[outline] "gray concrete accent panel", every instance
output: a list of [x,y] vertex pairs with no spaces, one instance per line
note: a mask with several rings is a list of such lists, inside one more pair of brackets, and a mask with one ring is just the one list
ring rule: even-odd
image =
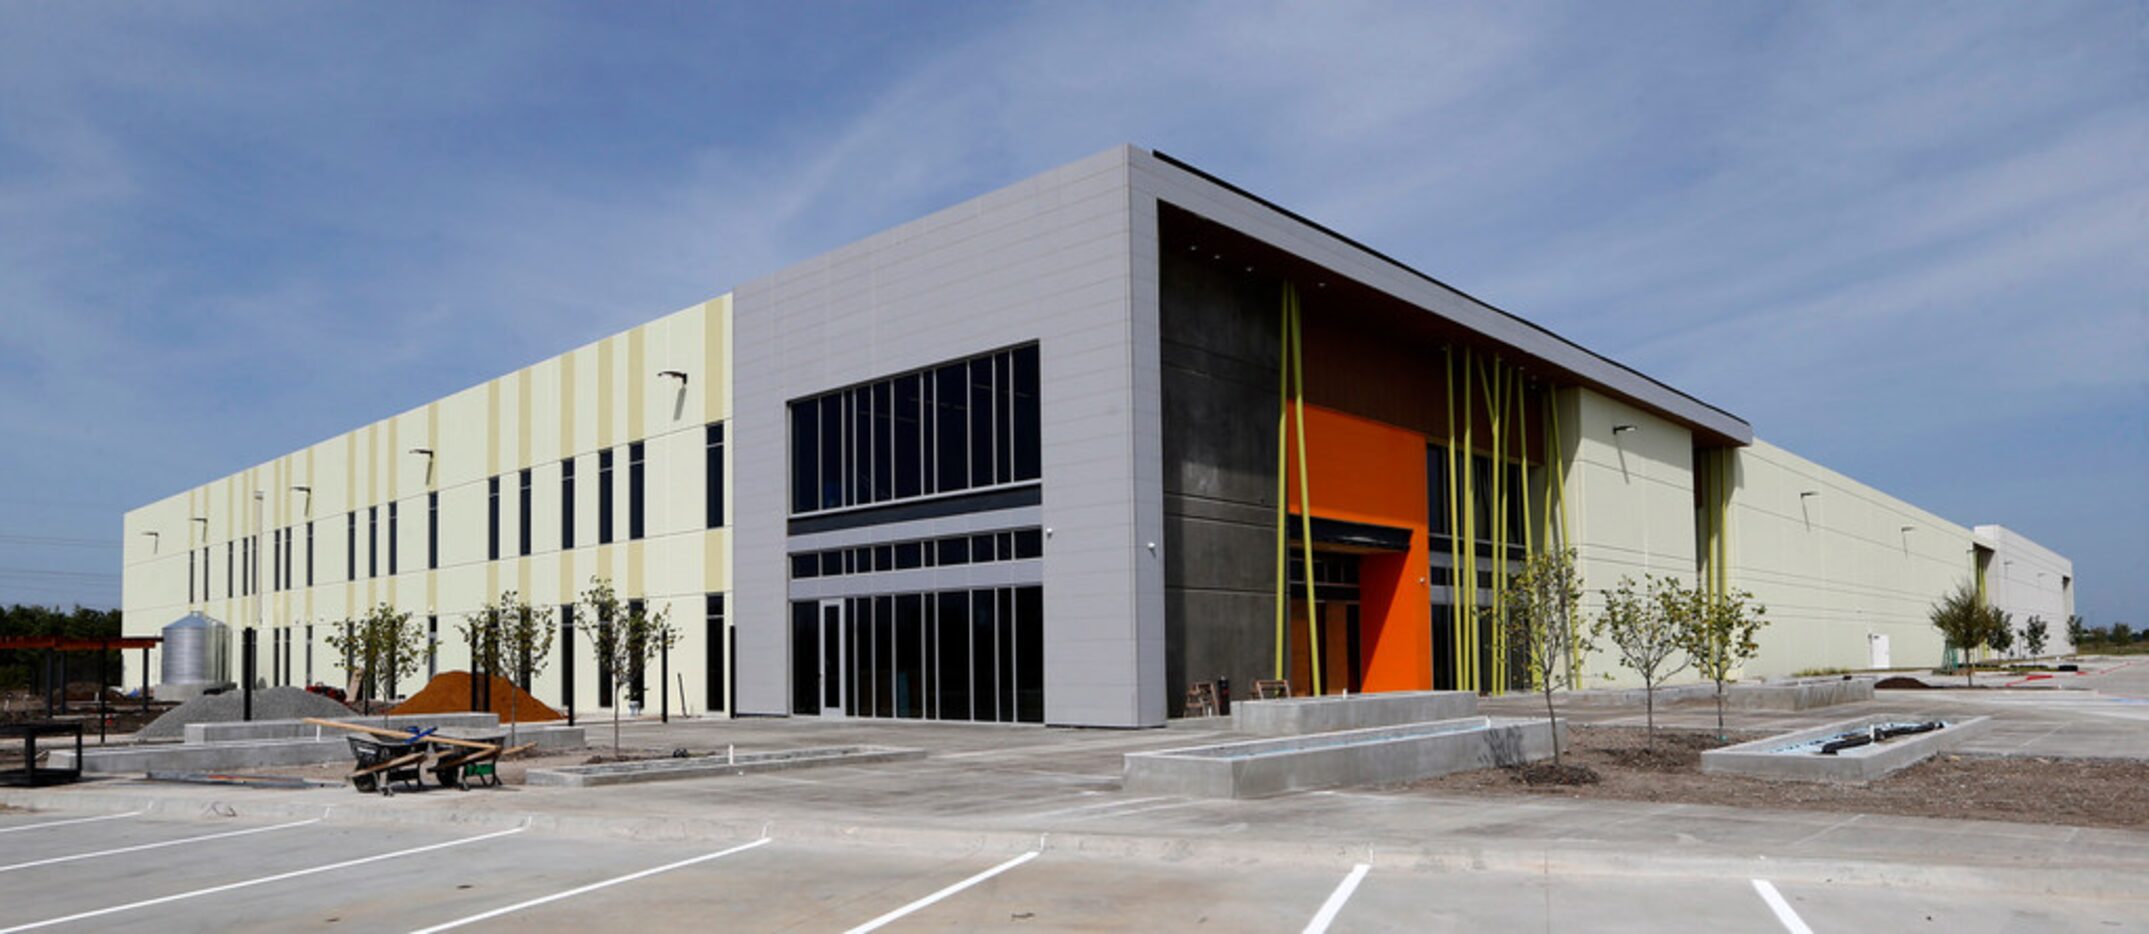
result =
[[1234,731],[1263,736],[1279,736],[1363,729],[1466,718],[1477,714],[1477,694],[1466,691],[1414,691],[1352,695],[1241,701],[1234,704],[1231,714]]
[[912,222],[743,286],[734,293],[735,387],[734,616],[739,657],[738,706],[745,713],[789,713],[787,401],[800,397],[997,348],[1037,341],[1042,365],[1042,524],[1056,528],[1044,553],[1045,717],[1048,723],[1146,727],[1163,722],[1161,508],[1140,493],[1155,489],[1159,467],[1153,259],[1147,266],[1149,302],[1134,301],[1141,248],[1155,256],[1155,210],[1136,218],[1127,172],[1135,150],[1119,147]]
[[1471,718],[1222,744],[1124,755],[1123,791],[1133,794],[1244,798],[1323,788],[1396,784],[1460,771],[1519,765],[1552,756],[1553,745],[1565,732],[1564,721]]

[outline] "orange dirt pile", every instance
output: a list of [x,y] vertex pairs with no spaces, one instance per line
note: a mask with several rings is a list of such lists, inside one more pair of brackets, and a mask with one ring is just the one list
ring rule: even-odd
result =
[[[389,715],[431,714],[473,711],[472,701],[472,677],[468,672],[456,670],[439,673],[420,691],[389,711]],[[517,722],[538,722],[564,719],[564,715],[540,701],[505,678],[495,675],[490,677],[490,706],[486,709],[499,715],[505,724],[512,715]]]

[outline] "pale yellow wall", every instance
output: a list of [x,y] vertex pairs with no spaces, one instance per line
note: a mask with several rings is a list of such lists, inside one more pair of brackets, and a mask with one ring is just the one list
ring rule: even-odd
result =
[[1738,451],[1730,514],[1731,587],[1748,591],[1767,607],[1770,624],[1760,633],[1761,656],[1746,669],[1749,676],[1780,676],[1811,668],[1864,668],[1870,663],[1869,635],[1886,635],[1895,667],[1937,665],[1941,660],[1942,640],[1928,622],[1928,609],[1955,585],[1972,580],[1971,531],[1771,444],[1759,440]]
[[[1569,453],[1565,473],[1569,525],[1577,550],[1585,588],[1593,592],[1614,585],[1623,575],[1639,578],[1645,574],[1693,574],[1696,560],[1693,505],[1692,436],[1686,428],[1619,401],[1585,390],[1563,390],[1559,395],[1561,440]],[[1635,430],[1614,433],[1619,425],[1633,425]]]
[[[1948,589],[1972,575],[1970,531],[1764,441],[1734,452],[1727,525],[1730,587],[1751,592],[1771,622],[1760,633],[1761,654],[1740,673],[1741,678],[1778,677],[1813,668],[1864,668],[1872,661],[1870,635],[1887,636],[1893,666],[1937,665],[1942,642],[1927,621],[1927,611]],[[1685,429],[1621,402],[1584,389],[1560,392],[1560,414],[1568,465],[1569,516],[1585,592],[1584,611],[1591,620],[1602,607],[1602,591],[1646,574],[1675,576],[1690,586],[1698,584],[1693,436]],[[1608,647],[1600,647],[1586,664],[1589,686],[1625,686],[1639,683],[1632,673],[1618,666]],[[1612,432],[1620,424],[1634,425],[1634,431]],[[1691,671],[1673,681],[1693,680]]]
[[[150,635],[194,609],[237,627],[260,620],[259,675],[275,684],[269,631],[290,626],[297,632],[292,681],[306,681],[305,623],[313,622],[312,679],[341,685],[348,676],[325,639],[330,624],[384,601],[411,612],[421,628],[428,614],[439,617],[441,671],[467,667],[468,658],[454,625],[493,595],[514,588],[542,607],[574,600],[596,574],[611,577],[622,598],[646,598],[654,609],[667,607],[686,638],[672,654],[672,671],[685,677],[692,712],[704,709],[705,593],[729,591],[729,529],[704,530],[703,445],[705,423],[730,418],[730,301],[728,294],[126,514],[122,606],[128,634]],[[230,597],[224,583],[223,546],[252,529],[251,493],[265,492],[258,611],[255,597]],[[615,545],[597,546],[597,448],[614,444]],[[629,442],[646,442],[646,537],[629,543]],[[560,464],[567,455],[576,458],[577,548],[560,551]],[[294,526],[293,588],[274,592],[272,528]],[[188,599],[187,552],[209,544],[213,598]],[[501,476],[501,559],[487,561],[488,478]],[[532,468],[532,554],[519,556],[519,470]],[[596,665],[578,639],[577,708],[597,710]],[[438,490],[441,502],[439,570],[426,569],[427,492]],[[380,575],[367,577],[367,507],[380,506]],[[357,580],[346,579],[346,515],[357,510]],[[388,504],[399,503],[397,574],[387,573]],[[560,702],[560,664],[556,660],[533,687],[548,704]],[[304,522],[315,520],[315,586],[305,587]],[[687,386],[655,375],[668,368],[687,372]],[[651,666],[651,704],[659,696]],[[290,488],[311,485],[311,498]],[[408,452],[431,448],[432,458]]]

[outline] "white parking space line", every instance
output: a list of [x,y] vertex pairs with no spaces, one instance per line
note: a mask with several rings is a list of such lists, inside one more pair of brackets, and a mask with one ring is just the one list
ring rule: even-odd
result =
[[873,931],[1013,868],[1039,856],[1041,851],[1030,851],[908,904],[849,930],[845,934],[862,934]]
[[9,827],[0,827],[0,833],[7,833],[110,820],[139,816],[144,811],[134,811],[117,814],[61,820],[28,825]]
[[317,818],[287,823],[197,836],[71,855],[0,866],[1,873],[47,865],[155,849],[279,830],[319,823],[321,819]]
[[240,889],[411,855],[474,843],[520,833],[529,829],[525,826],[323,865],[108,907],[0,929],[0,934],[30,930]]
[[1792,934],[1814,934],[1772,884],[1765,880],[1756,878],[1751,880],[1754,888],[1768,905],[1784,928]]
[[590,892],[689,866],[725,857],[761,846],[770,842],[770,838],[764,837],[739,846],[686,859],[503,907],[419,930],[413,934],[431,934],[500,916],[551,902],[570,898]]
[[1321,934],[1327,930],[1369,871],[1371,865],[1362,863],[1356,865],[1335,889],[1303,930],[1305,934]]

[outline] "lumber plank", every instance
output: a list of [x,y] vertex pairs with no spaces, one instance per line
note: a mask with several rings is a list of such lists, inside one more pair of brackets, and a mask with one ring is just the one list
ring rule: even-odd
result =
[[[408,732],[310,717],[302,719],[305,723],[407,741],[413,740],[413,736]],[[443,744],[483,750],[498,749],[496,745],[442,736],[435,733],[418,739],[424,742],[438,742]]]

